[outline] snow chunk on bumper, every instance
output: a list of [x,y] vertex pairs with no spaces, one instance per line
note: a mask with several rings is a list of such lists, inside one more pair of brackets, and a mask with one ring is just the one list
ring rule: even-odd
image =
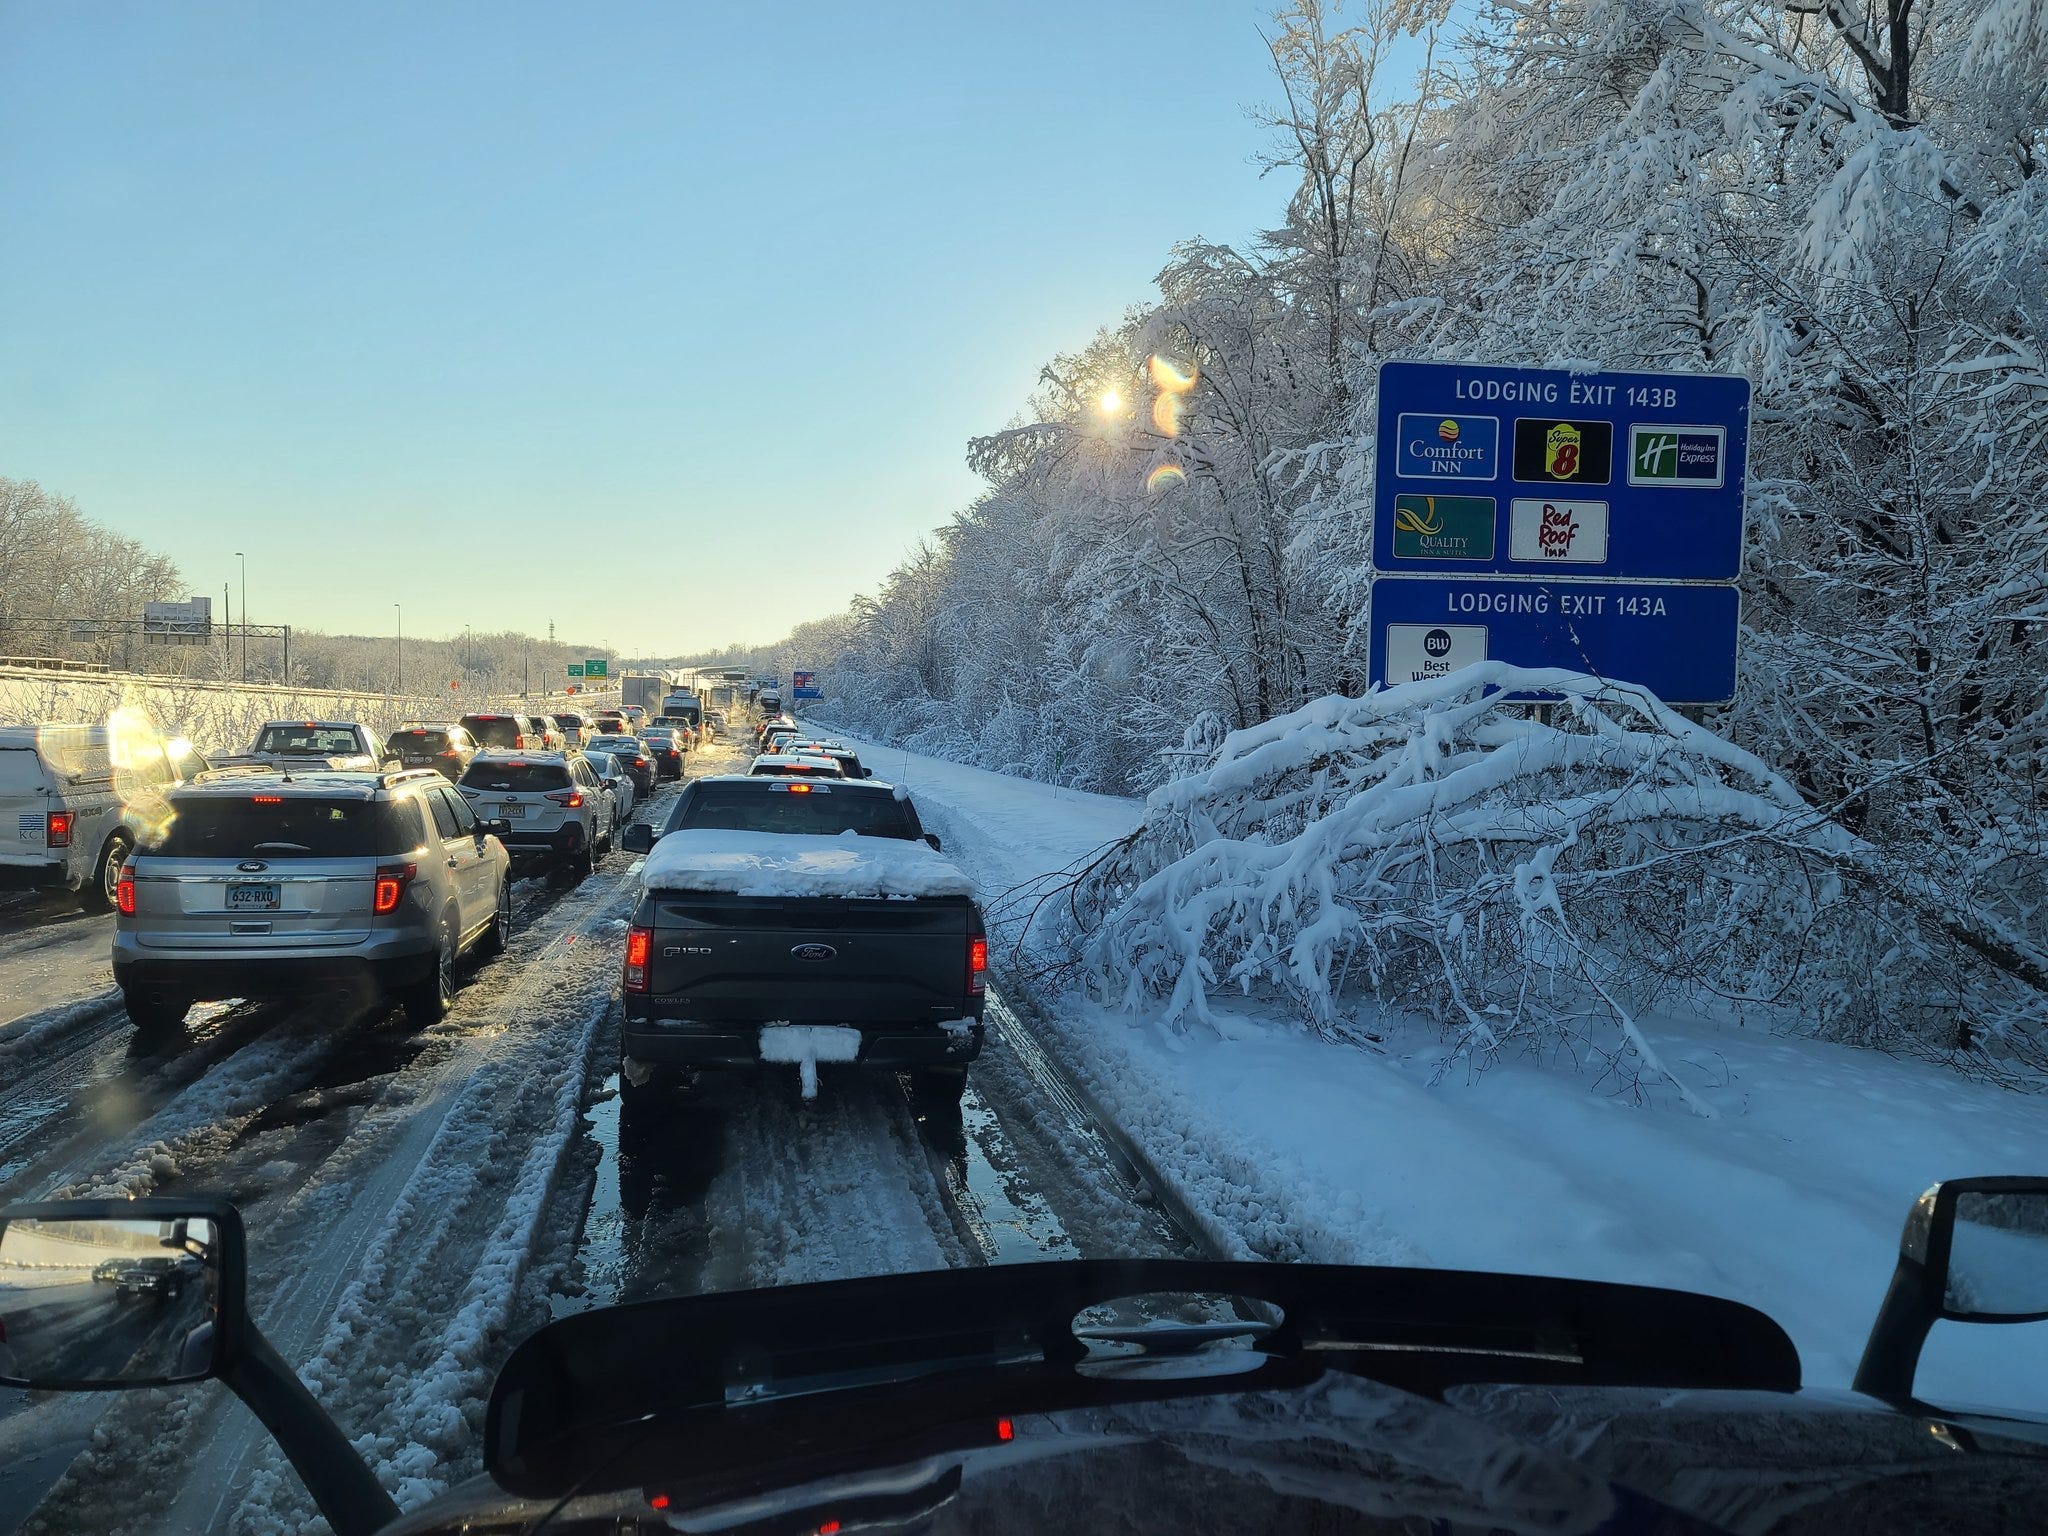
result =
[[647,857],[641,878],[646,888],[721,892],[743,896],[909,897],[972,896],[973,884],[959,868],[923,843],[896,838],[800,835],[705,829],[672,832],[661,839]]

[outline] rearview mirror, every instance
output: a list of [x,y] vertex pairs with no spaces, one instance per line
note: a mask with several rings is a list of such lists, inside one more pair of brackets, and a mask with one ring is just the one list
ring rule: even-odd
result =
[[221,1379],[272,1433],[338,1536],[369,1536],[398,1518],[398,1508],[342,1432],[261,1334],[246,1312],[244,1232],[240,1214],[229,1201],[203,1196],[58,1201],[0,1209],[0,1385],[69,1390],[130,1389]]
[[206,1380],[221,1372],[228,1356],[241,1304],[242,1253],[240,1220],[224,1202],[180,1200],[63,1202],[15,1207],[0,1214],[0,1382],[18,1386],[86,1390],[155,1386]]
[[645,853],[651,851],[656,840],[656,832],[650,823],[637,822],[626,827],[621,836],[621,846],[626,852]]
[[924,836],[924,841],[935,851],[942,851],[942,844],[938,834],[927,832]]
[[1921,1195],[1908,1215],[1895,1271],[1853,1380],[1855,1390],[1890,1399],[1910,1399],[1920,1353],[1935,1320],[1983,1323],[2048,1321],[2048,1177],[1986,1177],[1937,1183]]
[[509,835],[512,829],[509,820],[502,818],[479,819],[478,826],[481,833],[503,837]]

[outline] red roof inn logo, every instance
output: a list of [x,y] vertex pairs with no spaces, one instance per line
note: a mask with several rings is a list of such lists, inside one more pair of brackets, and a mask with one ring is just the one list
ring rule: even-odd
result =
[[1669,488],[1719,489],[1724,485],[1725,429],[1718,426],[1649,425],[1631,424],[1628,481],[1630,485]]

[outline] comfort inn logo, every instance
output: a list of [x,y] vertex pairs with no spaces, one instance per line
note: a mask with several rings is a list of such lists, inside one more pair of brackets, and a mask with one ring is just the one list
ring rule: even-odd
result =
[[1401,412],[1397,417],[1396,474],[1402,478],[1492,480],[1498,475],[1499,419],[1495,417]]

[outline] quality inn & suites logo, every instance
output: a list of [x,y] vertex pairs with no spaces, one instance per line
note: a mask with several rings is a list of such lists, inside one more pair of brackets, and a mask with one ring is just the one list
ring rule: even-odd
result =
[[1493,558],[1495,539],[1496,503],[1493,498],[1412,493],[1395,497],[1393,524],[1393,556],[1402,559],[1439,559],[1485,561]]

